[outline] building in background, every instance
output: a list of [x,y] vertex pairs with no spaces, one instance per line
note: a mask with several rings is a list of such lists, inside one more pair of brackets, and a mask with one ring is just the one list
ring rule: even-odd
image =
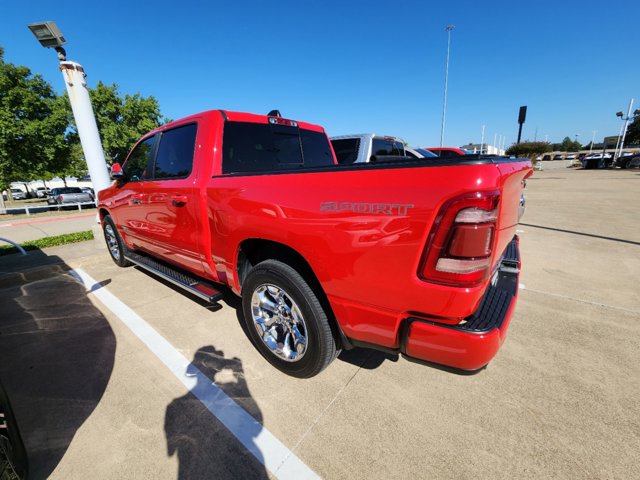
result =
[[505,150],[492,145],[487,144],[481,145],[483,144],[475,144],[469,143],[471,144],[464,145],[458,148],[468,150],[475,154],[498,155],[505,155]]

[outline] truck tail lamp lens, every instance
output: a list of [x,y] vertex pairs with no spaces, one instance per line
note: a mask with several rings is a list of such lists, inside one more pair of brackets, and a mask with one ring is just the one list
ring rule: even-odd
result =
[[428,238],[419,273],[421,279],[432,282],[463,287],[475,286],[485,280],[490,273],[493,250],[497,227],[498,209],[500,195],[498,190],[461,195],[445,203],[438,213]]

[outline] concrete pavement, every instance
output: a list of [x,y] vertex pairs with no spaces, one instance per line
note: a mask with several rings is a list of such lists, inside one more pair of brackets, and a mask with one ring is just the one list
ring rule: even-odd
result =
[[3,312],[0,322],[0,373],[28,433],[35,471],[52,478],[268,478],[271,474],[228,432],[124,324],[92,294],[86,294],[61,271],[81,267],[140,316],[322,478],[640,478],[640,373],[636,365],[640,346],[640,303],[637,292],[640,244],[637,171],[589,171],[552,169],[536,173],[527,187],[527,211],[519,228],[524,266],[519,302],[505,345],[488,368],[472,376],[461,376],[366,350],[347,351],[322,374],[310,380],[291,379],[270,367],[254,349],[241,327],[235,298],[228,294],[220,311],[193,299],[136,268],[118,269],[95,242],[48,249],[42,263],[55,263],[47,275],[13,277],[13,287],[2,283],[11,270],[25,270],[16,258],[0,259],[0,300]]
[[11,219],[0,222],[0,236],[18,243],[42,238],[52,236],[89,230],[96,224],[96,210],[92,209],[81,213],[73,214],[62,216],[40,217],[35,217],[31,219],[27,217],[23,217],[16,219]]

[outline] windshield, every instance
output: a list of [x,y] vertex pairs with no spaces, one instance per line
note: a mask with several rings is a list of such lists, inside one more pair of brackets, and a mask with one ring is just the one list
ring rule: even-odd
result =
[[428,150],[421,148],[414,148],[414,150],[421,154],[423,157],[428,158],[437,158],[437,155],[436,155]]

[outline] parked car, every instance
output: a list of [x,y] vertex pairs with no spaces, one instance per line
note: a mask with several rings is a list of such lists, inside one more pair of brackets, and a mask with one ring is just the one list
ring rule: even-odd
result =
[[419,154],[424,158],[437,158],[438,156],[432,152],[426,149],[418,147],[414,147],[413,150]]
[[92,200],[95,200],[95,193],[93,188],[87,187],[80,187],[82,191],[83,192],[88,194],[91,196]]
[[582,165],[584,169],[607,168],[611,166],[613,161],[611,154],[607,153],[603,154],[601,153],[588,155],[582,159]]
[[366,163],[373,161],[378,157],[404,157],[406,153],[403,141],[395,137],[378,135],[374,133],[368,133],[364,134],[355,134],[331,137],[330,141],[334,150],[338,164],[344,165]]
[[543,154],[542,160],[545,161],[550,161],[552,158],[552,156],[548,154],[544,155]]
[[81,188],[77,187],[64,187],[62,188],[52,188],[50,194],[47,199],[47,203],[50,205],[57,205],[59,206],[83,203],[91,203],[95,201],[90,194],[83,192]]
[[426,149],[441,158],[446,158],[462,156],[471,154],[472,152],[464,149],[453,147],[427,147]]
[[563,155],[561,154],[556,154],[555,156],[554,154],[553,160],[563,160]]
[[11,188],[11,193],[13,200],[24,200],[28,198],[27,193],[24,191],[20,189],[15,188]]
[[[478,158],[466,165],[454,160],[361,163],[338,164],[323,127],[280,117],[214,110],[174,121],[144,135],[131,151],[123,166],[112,165],[113,185],[100,192],[99,213],[110,257],[119,266],[137,265],[211,303],[221,299],[221,284],[240,296],[246,331],[258,351],[275,367],[294,377],[311,377],[324,369],[342,349],[367,346],[465,370],[477,370],[488,363],[503,343],[517,299],[520,261],[516,229],[521,210],[520,195],[532,168],[529,160]],[[390,140],[392,150],[401,146]]]
[[576,159],[576,155],[574,154],[569,154],[564,157],[565,160],[574,160]]
[[37,187],[35,191],[37,198],[45,198],[49,195],[50,191],[48,188],[44,187]]
[[625,166],[622,168],[640,168],[640,154],[636,154],[626,160]]
[[616,159],[615,165],[623,169],[628,168],[629,164],[631,160],[632,159],[640,155],[636,154],[638,153],[628,152],[624,152],[621,156]]
[[393,136],[383,136],[372,133],[365,134],[356,134],[331,137],[331,143],[339,164],[343,165],[387,161],[399,161],[413,159],[418,159],[428,157],[432,158],[436,156],[430,152],[420,149],[414,149],[405,147],[403,141]]

